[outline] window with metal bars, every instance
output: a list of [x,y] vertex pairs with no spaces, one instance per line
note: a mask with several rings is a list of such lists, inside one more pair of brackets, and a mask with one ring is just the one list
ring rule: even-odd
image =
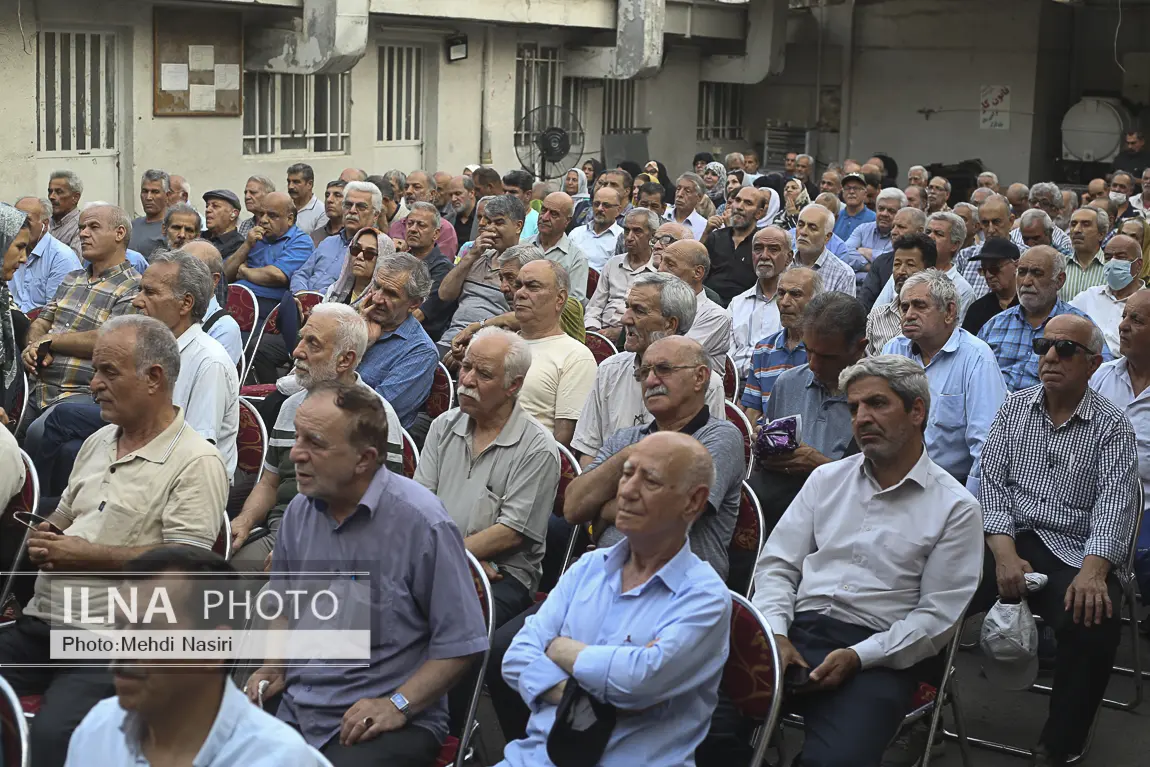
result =
[[620,80],[606,79],[604,83],[603,116],[605,134],[630,133],[638,129],[635,123],[635,84],[633,80]]
[[282,151],[347,152],[349,147],[350,74],[310,76],[260,73],[244,73],[244,116],[243,153],[247,155],[270,154]]
[[416,46],[384,45],[379,47],[377,116],[377,142],[422,142],[424,76],[422,47]]
[[742,89],[739,85],[732,83],[700,82],[698,92],[696,139],[701,141],[710,140],[738,140],[744,137],[744,129],[742,123]]
[[114,34],[44,30],[39,34],[37,60],[38,137],[37,148],[39,152],[72,152],[116,149],[116,51]]
[[586,119],[588,102],[587,91],[588,87],[592,81],[584,78],[564,77],[562,81],[562,106],[574,116],[584,131],[572,131],[571,136],[572,142],[584,143],[585,139]]
[[517,128],[525,115],[537,107],[561,104],[561,72],[562,63],[559,48],[526,43],[517,47],[515,112],[516,128],[514,138],[516,147],[529,145],[532,137],[531,132],[521,131]]

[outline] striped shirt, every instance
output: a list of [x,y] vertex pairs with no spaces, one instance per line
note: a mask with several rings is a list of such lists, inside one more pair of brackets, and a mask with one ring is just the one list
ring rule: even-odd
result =
[[[1073,246],[1069,235],[1064,231],[1057,227],[1053,227],[1051,237],[1053,247],[1064,255],[1069,258],[1073,258]],[[1020,227],[1012,229],[1010,236],[1010,240],[1019,248],[1020,252],[1024,252],[1029,248],[1023,241]]]
[[[90,269],[73,271],[64,278],[52,299],[37,318],[50,324],[49,334],[78,333],[96,330],[113,317],[134,312],[131,303],[139,289],[140,274],[126,260],[93,277]],[[87,394],[94,371],[91,360],[62,354],[53,354],[52,364],[40,371],[33,394],[36,407],[42,410],[66,397]]]
[[[825,291],[840,291],[852,297],[856,297],[856,282],[854,272],[846,263],[825,248],[811,268],[818,272],[822,279]],[[787,270],[807,266],[801,262],[796,254],[795,258],[789,265]]]
[[978,260],[969,260],[980,253],[983,243],[977,243],[962,250],[954,257],[954,265],[971,286],[973,290],[975,301],[990,292],[989,287],[984,278],[979,271],[982,262]]
[[751,368],[740,403],[744,407],[754,408],[765,414],[774,384],[779,375],[789,369],[806,364],[807,356],[805,345],[801,342],[791,351],[786,347],[787,331],[784,327],[776,333],[769,336],[756,344],[751,359]]
[[1088,263],[1084,269],[1076,258],[1072,256],[1067,260],[1066,271],[1066,280],[1063,286],[1059,291],[1059,298],[1064,301],[1070,301],[1088,288],[1106,284],[1104,269],[1105,259],[1103,251],[1099,250]]
[[868,316],[866,330],[868,341],[867,351],[868,355],[876,355],[881,354],[883,349],[888,342],[901,335],[901,315],[898,299],[885,303],[877,303],[872,309]]

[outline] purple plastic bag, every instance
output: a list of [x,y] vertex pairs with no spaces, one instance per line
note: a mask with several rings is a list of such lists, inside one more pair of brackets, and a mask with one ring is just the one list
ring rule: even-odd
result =
[[799,446],[801,438],[801,416],[795,415],[777,419],[765,425],[760,431],[754,447],[755,456],[759,461],[792,452]]

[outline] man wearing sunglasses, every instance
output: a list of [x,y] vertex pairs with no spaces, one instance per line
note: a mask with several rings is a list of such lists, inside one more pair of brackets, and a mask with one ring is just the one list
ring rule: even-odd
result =
[[990,291],[970,305],[963,323],[963,328],[975,336],[990,319],[1001,312],[1018,305],[1018,298],[1016,290],[1016,266],[1020,256],[1020,250],[1010,239],[999,237],[987,238],[980,248],[976,248],[971,259],[977,267],[977,272],[984,280]]
[[[1066,257],[1050,246],[1037,246],[1026,251],[1021,257],[1016,268],[1016,289],[1020,305],[1005,310],[988,321],[977,335],[993,349],[1009,391],[1014,392],[1033,386],[1040,381],[1039,360],[1033,349],[1033,340],[1042,334],[1049,321],[1061,315],[1072,314],[1090,321],[1084,313],[1059,298],[1059,292],[1066,280]],[[1104,344],[1100,352],[1105,360],[1113,359]]]
[[[1055,630],[1057,647],[1049,715],[1038,742],[1034,764],[1065,765],[1069,756],[1082,752],[1107,685],[1121,633],[1121,589],[1115,571],[1127,561],[1136,521],[1137,462],[1135,433],[1128,419],[1113,403],[1087,386],[1101,362],[1105,343],[1101,331],[1086,318],[1062,314],[1049,320],[1042,335],[1033,339],[1030,347],[1038,362],[1041,383],[1010,395],[994,420],[982,454],[980,492],[987,546],[982,583],[970,607],[971,614],[985,610],[998,598],[1011,601],[1026,597],[1031,608]],[[1024,575],[1031,572],[1046,574],[1049,583],[1042,589],[1028,595]],[[1031,267],[1028,258],[1038,247],[1023,255],[1018,272]]]

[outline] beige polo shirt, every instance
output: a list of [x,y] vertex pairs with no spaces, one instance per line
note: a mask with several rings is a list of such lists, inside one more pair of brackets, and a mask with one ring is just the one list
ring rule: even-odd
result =
[[560,472],[558,451],[551,433],[516,403],[499,436],[478,455],[473,455],[472,421],[457,407],[437,417],[430,426],[414,479],[438,496],[465,539],[496,524],[501,524],[523,535],[526,541],[518,548],[493,559],[493,563],[504,576],[514,577],[533,594],[540,580],[548,520],[554,506]]
[[[124,547],[184,544],[212,548],[220,531],[229,487],[227,472],[218,450],[185,423],[180,407],[172,423],[149,443],[117,460],[118,425],[107,425],[84,441],[56,513],[71,522],[64,535],[77,536],[95,544]],[[105,587],[117,584],[123,579],[57,575],[41,571],[36,581],[34,595],[24,613],[46,621],[63,620],[62,586],[97,586],[89,601],[89,614],[107,614]]]
[[577,421],[582,413],[585,401],[594,383],[597,367],[594,357],[588,348],[564,333],[555,336],[527,341],[531,351],[531,364],[518,397],[522,407],[539,421],[552,434],[557,419]]

